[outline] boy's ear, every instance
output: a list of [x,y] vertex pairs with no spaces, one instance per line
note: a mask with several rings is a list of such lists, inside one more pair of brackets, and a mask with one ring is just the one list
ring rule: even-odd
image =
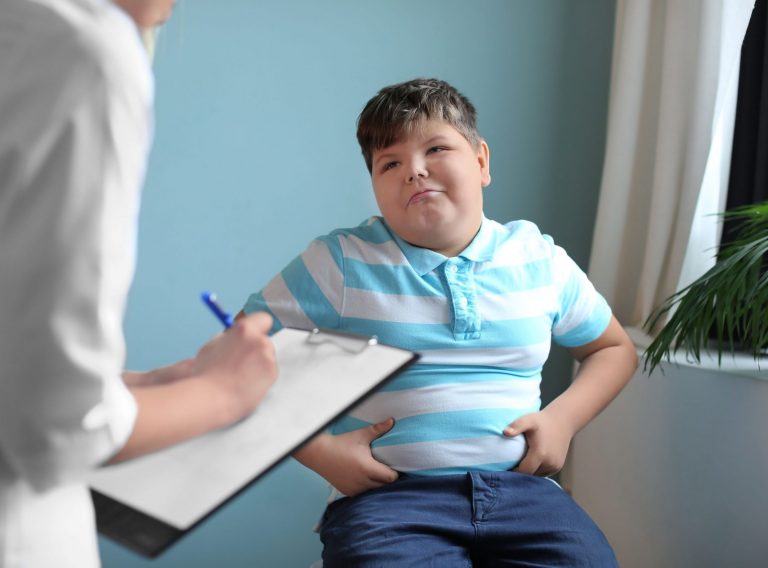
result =
[[487,187],[491,182],[490,167],[490,154],[488,145],[485,141],[481,139],[479,146],[477,155],[478,161],[481,171],[481,184],[483,188]]

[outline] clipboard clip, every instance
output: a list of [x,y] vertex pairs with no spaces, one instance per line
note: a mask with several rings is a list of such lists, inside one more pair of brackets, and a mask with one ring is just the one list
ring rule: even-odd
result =
[[345,351],[356,354],[364,351],[367,347],[377,345],[378,341],[377,336],[362,336],[354,334],[332,330],[314,328],[309,333],[306,339],[306,343],[313,344],[333,343]]

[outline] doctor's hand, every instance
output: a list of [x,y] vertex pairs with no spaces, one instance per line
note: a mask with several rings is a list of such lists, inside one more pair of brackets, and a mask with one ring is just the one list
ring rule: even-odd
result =
[[278,372],[275,351],[271,340],[267,334],[272,324],[272,317],[264,312],[258,312],[251,315],[239,318],[230,328],[215,337],[201,348],[193,360],[187,364],[191,375],[209,382],[211,386],[218,388],[232,402],[229,409],[231,421],[235,421],[251,413],[257,406],[276,379]]
[[511,423],[503,432],[504,436],[511,437],[521,434],[525,435],[527,446],[526,454],[514,471],[539,476],[549,476],[561,470],[564,465],[570,443],[574,434],[567,425],[558,419],[557,414],[546,409],[523,416]]
[[[173,364],[145,372],[123,371],[123,381],[130,387],[142,387],[164,385],[199,376],[210,379],[217,374],[223,374],[233,385],[233,396],[238,396],[245,387],[245,413],[253,411],[253,404],[257,404],[274,381],[277,373],[274,350],[271,342],[266,335],[271,325],[272,317],[264,313],[254,315],[239,327],[235,333],[227,336],[220,334],[201,348],[197,356],[179,361]],[[247,358],[254,359],[243,374],[238,365],[246,363]],[[228,360],[225,354],[230,351],[234,354],[234,359]],[[242,316],[237,320],[245,322],[246,316]],[[222,385],[225,389],[229,388],[226,382]]]
[[231,328],[215,337],[201,348],[195,357],[157,370],[144,373],[125,373],[123,378],[135,399],[138,411],[134,427],[125,445],[110,460],[110,464],[158,450],[216,429],[228,426],[244,417],[255,409],[277,377],[277,366],[273,344],[267,335],[273,319],[266,312],[239,318]]
[[398,473],[394,470],[378,461],[373,457],[370,446],[373,441],[387,432],[394,426],[394,419],[390,418],[382,422],[343,434],[335,436],[325,433],[317,436],[293,455],[298,461],[321,475],[332,485],[346,496],[353,496],[369,490],[381,487],[398,479]]

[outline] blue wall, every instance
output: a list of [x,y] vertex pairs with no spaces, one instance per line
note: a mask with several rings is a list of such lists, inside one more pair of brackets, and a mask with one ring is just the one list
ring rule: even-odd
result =
[[[435,76],[451,82],[477,105],[481,132],[490,144],[493,183],[486,191],[486,215],[500,221],[527,217],[556,238],[582,266],[586,266],[601,172],[615,0],[477,0],[284,0],[279,2],[182,0],[160,37],[155,64],[157,80],[157,132],[142,208],[138,268],[126,318],[130,368],[149,368],[188,356],[219,327],[197,298],[202,290],[213,289],[230,310],[239,310],[249,293],[258,289],[315,236],[336,227],[354,225],[376,212],[368,176],[355,139],[355,120],[363,105],[381,86],[419,76]],[[305,567],[320,556],[320,543],[311,529],[320,514],[326,493],[323,480],[294,462],[284,464],[159,559],[148,562],[102,538],[101,542],[104,567],[224,566]],[[558,351],[545,371],[545,399],[562,389],[570,364]]]

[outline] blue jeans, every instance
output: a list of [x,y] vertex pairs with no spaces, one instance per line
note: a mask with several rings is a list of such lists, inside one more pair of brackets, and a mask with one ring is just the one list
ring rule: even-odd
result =
[[320,536],[324,545],[323,558],[324,568],[485,567],[618,567],[617,561],[604,535],[587,514],[557,485],[548,479],[512,472],[473,472],[464,474],[435,477],[415,477],[402,475],[399,480],[387,486],[350,498],[343,498],[328,505],[320,527]]

